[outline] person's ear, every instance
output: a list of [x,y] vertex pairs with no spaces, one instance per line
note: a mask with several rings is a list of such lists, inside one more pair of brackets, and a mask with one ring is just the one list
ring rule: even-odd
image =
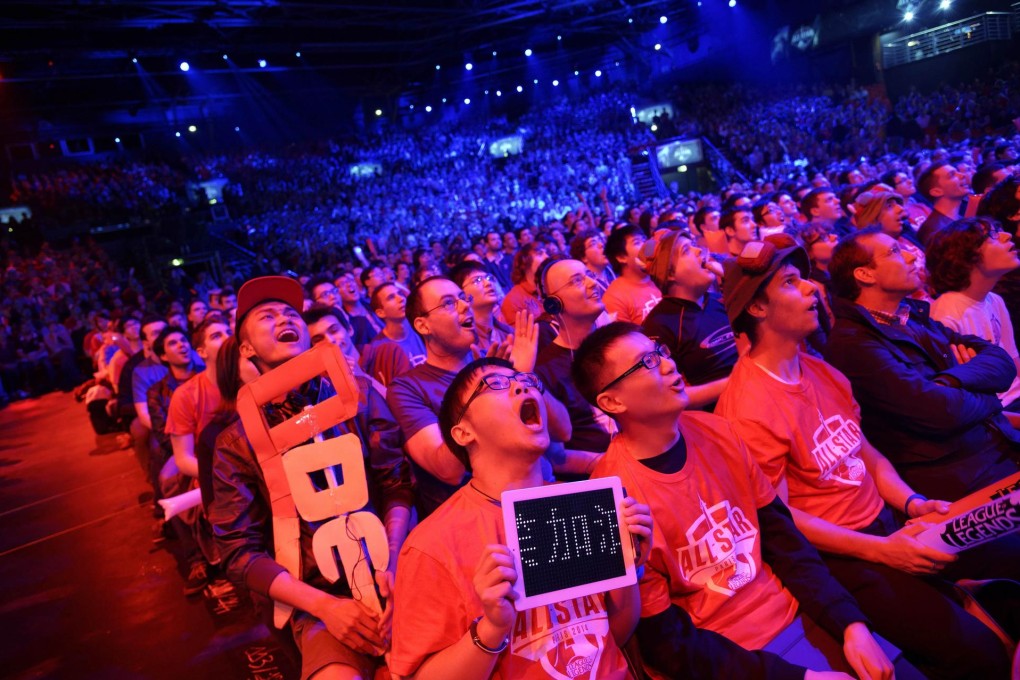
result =
[[455,443],[466,448],[470,442],[475,441],[476,437],[472,427],[463,420],[451,428],[451,436]]
[[855,279],[859,284],[869,286],[875,283],[874,271],[870,267],[864,266],[854,268],[853,273]]
[[376,308],[372,310],[376,315],[378,318],[383,319],[384,316],[383,311],[381,308]]
[[419,333],[419,335],[425,336],[429,334],[428,325],[426,317],[420,316],[415,318],[412,324],[413,328]]
[[204,346],[197,348],[195,348],[195,351],[198,356],[203,359],[203,363],[208,361],[208,355],[206,350]]
[[744,309],[754,318],[760,320],[764,319],[767,315],[767,310],[764,304],[759,300],[754,300]]
[[255,349],[254,348],[249,341],[245,340],[240,343],[238,348],[240,353],[241,357],[248,360],[252,360],[256,355]]
[[610,415],[618,415],[628,411],[627,407],[621,401],[611,394],[604,392],[596,396],[596,406],[604,412]]

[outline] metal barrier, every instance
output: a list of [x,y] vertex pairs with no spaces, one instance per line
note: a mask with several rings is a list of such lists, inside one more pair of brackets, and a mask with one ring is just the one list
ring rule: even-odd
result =
[[883,67],[886,69],[918,61],[993,40],[1008,40],[1012,38],[1014,25],[1020,15],[1020,2],[1012,6],[1012,12],[987,12],[898,38],[882,45]]

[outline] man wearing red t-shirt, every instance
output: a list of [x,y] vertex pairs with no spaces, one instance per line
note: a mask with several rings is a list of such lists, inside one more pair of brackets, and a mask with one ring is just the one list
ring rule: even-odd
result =
[[642,258],[642,248],[647,238],[640,228],[635,226],[627,226],[616,230],[611,233],[605,247],[605,254],[617,276],[608,286],[603,296],[603,301],[607,312],[617,320],[640,324],[661,299],[662,294],[645,269],[645,264]]
[[939,591],[951,591],[950,583],[933,578],[954,557],[923,545],[914,537],[929,525],[919,522],[900,529],[888,506],[905,509],[910,518],[948,509],[948,503],[921,498],[898,475],[891,464],[865,439],[860,426],[860,411],[847,379],[836,369],[800,350],[801,343],[818,328],[818,305],[815,286],[808,279],[808,254],[788,236],[779,235],[748,244],[740,256],[726,264],[724,299],[732,326],[750,339],[751,351],[739,359],[715,412],[728,419],[783,500],[788,504],[799,529],[821,550],[833,575],[853,593],[878,632],[900,647],[912,662],[936,678],[1005,678],[1008,666],[1007,652],[991,630]]
[[[688,403],[683,382],[665,348],[653,342],[634,325],[614,323],[594,332],[578,349],[573,368],[575,382],[586,398],[616,420],[620,430],[592,476],[619,476],[630,494],[650,506],[655,522],[653,549],[641,584],[642,608],[638,637],[644,661],[655,671],[673,677],[691,674],[685,630],[692,624],[719,633],[747,649],[775,650],[785,659],[765,653],[748,659],[721,649],[695,669],[711,677],[791,677],[806,674],[785,660],[824,670],[843,664],[837,640],[842,640],[842,654],[854,671],[864,678],[890,678],[894,668],[866,626],[866,620],[852,597],[831,577],[817,553],[795,527],[786,508],[725,419],[701,412],[683,413]],[[826,634],[831,662],[823,658]],[[802,625],[808,639],[797,632]],[[808,616],[798,618],[798,608]]]
[[[549,445],[548,418],[541,381],[535,374],[517,372],[505,359],[483,358],[470,363],[457,373],[446,392],[438,415],[444,443],[473,476],[469,484],[459,489],[410,534],[401,551],[395,591],[394,633],[389,668],[394,674],[426,679],[550,679],[575,678],[624,680],[634,677],[620,648],[632,634],[639,615],[640,603],[638,585],[515,612],[513,586],[518,576],[507,544],[499,498],[504,490],[543,486],[541,459]],[[652,523],[647,508],[626,497],[621,508],[630,533],[637,539],[639,569],[647,555]]]

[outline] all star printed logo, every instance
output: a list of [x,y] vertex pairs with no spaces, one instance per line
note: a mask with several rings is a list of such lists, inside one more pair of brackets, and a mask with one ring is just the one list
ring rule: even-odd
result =
[[858,424],[837,414],[824,420],[813,434],[814,447],[811,453],[820,472],[819,478],[826,481],[830,480],[851,486],[860,486],[866,474],[865,466],[858,454],[863,440],[862,432]]
[[741,588],[753,581],[757,574],[757,568],[753,556],[753,549],[759,532],[739,507],[731,507],[729,502],[724,500],[709,508],[702,504],[702,515],[686,531],[688,545],[677,550],[677,560],[684,578],[696,585],[732,597]]
[[517,614],[510,642],[511,653],[534,662],[538,661],[549,677],[558,680],[592,680],[598,676],[607,637],[610,633],[608,613],[601,598],[594,596],[586,596],[567,601],[534,608]]

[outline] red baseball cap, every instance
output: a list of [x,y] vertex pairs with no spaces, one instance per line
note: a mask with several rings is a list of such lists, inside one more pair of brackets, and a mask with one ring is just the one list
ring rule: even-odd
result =
[[237,334],[247,314],[260,304],[272,301],[278,301],[290,306],[300,313],[303,309],[304,303],[304,289],[297,280],[283,276],[265,276],[249,280],[242,285],[237,294],[237,306],[236,311],[235,334]]

